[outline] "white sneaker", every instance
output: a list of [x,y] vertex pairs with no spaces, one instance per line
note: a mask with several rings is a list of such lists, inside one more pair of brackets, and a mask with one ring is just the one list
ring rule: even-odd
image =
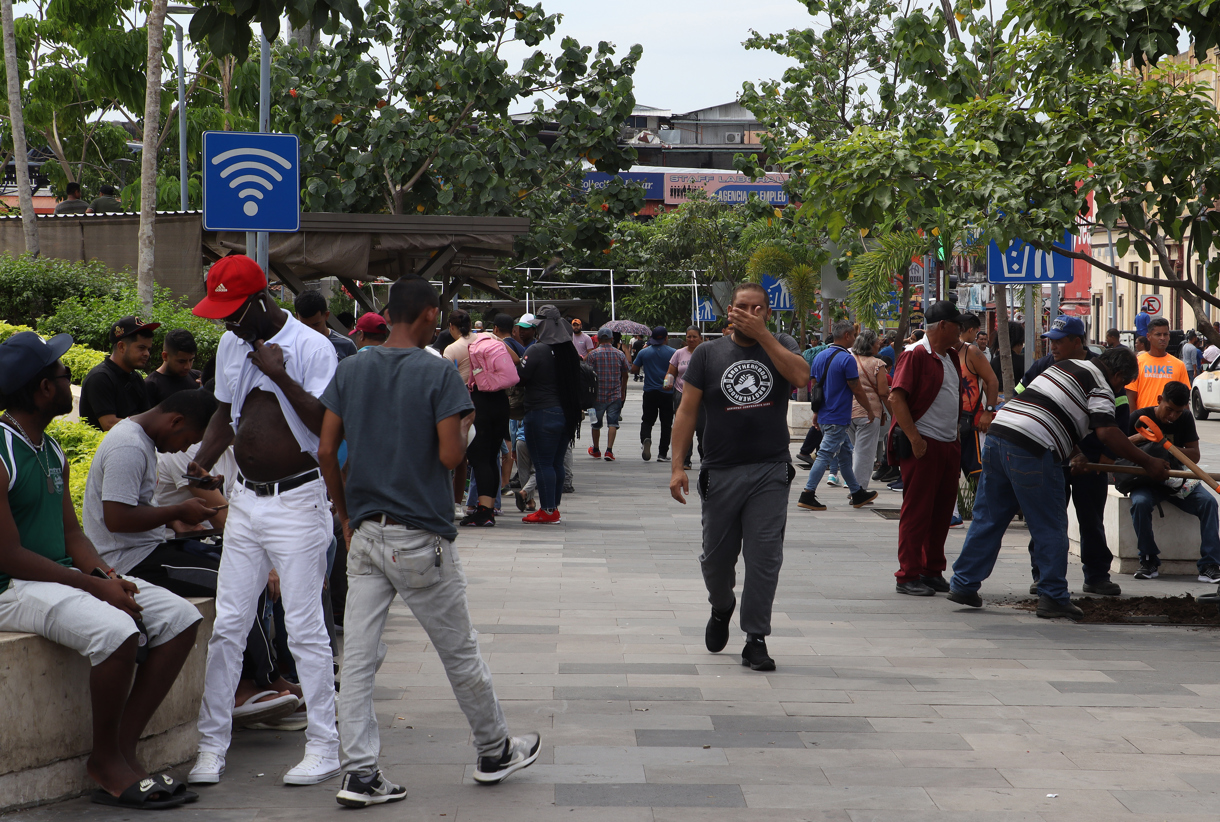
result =
[[283,778],[284,784],[293,785],[313,785],[321,783],[337,776],[341,773],[340,763],[337,757],[326,757],[316,754],[307,753],[299,764],[288,771]]
[[466,516],[466,508],[464,504],[460,503],[455,503],[454,508],[454,513],[455,519],[460,519]]
[[225,770],[225,756],[205,751],[200,751],[197,756],[196,763],[189,773],[187,780],[189,784],[214,784],[218,783]]
[[480,784],[497,784],[518,770],[532,765],[538,757],[540,749],[540,735],[536,732],[529,732],[520,737],[513,737],[506,741],[505,751],[501,756],[479,757],[473,777]]

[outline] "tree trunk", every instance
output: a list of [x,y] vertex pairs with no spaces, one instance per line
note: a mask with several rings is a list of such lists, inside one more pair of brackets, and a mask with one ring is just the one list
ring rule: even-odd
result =
[[159,134],[162,82],[163,42],[167,0],[154,0],[146,20],[148,37],[146,98],[143,125],[143,145],[141,155],[141,204],[138,243],[139,251],[137,273],[138,294],[147,311],[151,310],[153,302],[154,264],[154,235],[157,200],[157,149]]
[[40,255],[40,247],[36,213],[34,209],[28,165],[28,154],[21,97],[20,79],[17,60],[12,0],[0,0],[0,12],[3,28],[3,46],[7,80],[7,89],[10,119],[13,139],[19,204],[24,231],[26,252],[36,257]]
[[306,50],[310,52],[314,52],[320,43],[319,33],[314,29],[312,25],[307,24],[301,28],[297,29],[289,21],[286,33],[287,39]]
[[997,323],[997,344],[999,348],[1001,363],[1001,387],[1005,396],[1010,399],[1014,396],[1015,383],[1009,332],[1009,320],[1007,302],[1007,288],[1003,285],[994,286]]
[[901,285],[901,298],[899,324],[897,330],[898,337],[900,344],[909,334],[909,329],[911,313],[911,290],[908,271],[903,271],[898,274]]

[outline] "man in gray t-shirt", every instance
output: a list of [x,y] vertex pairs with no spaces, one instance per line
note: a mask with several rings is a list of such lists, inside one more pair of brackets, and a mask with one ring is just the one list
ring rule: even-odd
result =
[[[153,506],[157,477],[157,452],[175,453],[199,442],[216,404],[211,395],[199,390],[177,393],[150,411],[119,421],[103,440],[93,458],[87,478],[83,512],[83,529],[101,557],[120,573],[140,576],[137,570],[158,547],[175,536],[175,526],[183,530],[205,520],[217,511],[195,498],[177,505],[161,507]],[[170,401],[179,394],[188,395],[174,402]],[[156,585],[162,581],[141,576]]]
[[[427,281],[412,276],[392,284],[387,307],[392,331],[384,344],[342,361],[320,400],[325,407],[318,454],[327,487],[348,541],[348,588],[338,717],[343,784],[335,799],[344,806],[358,807],[406,799],[406,791],[383,776],[378,766],[380,750],[373,696],[381,637],[391,603],[401,595],[436,649],[462,711],[468,719],[478,756],[473,779],[491,785],[536,761],[541,742],[537,733],[511,738],[470,618],[464,573],[454,544],[450,471],[464,458],[472,402],[456,367],[426,351],[439,310],[439,295]],[[343,441],[347,444],[346,479],[337,457]]]

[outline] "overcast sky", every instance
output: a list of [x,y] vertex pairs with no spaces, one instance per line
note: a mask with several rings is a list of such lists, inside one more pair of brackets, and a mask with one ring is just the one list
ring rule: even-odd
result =
[[612,4],[585,0],[542,0],[545,11],[565,16],[557,35],[571,35],[583,44],[595,46],[600,39],[612,42],[620,55],[636,43],[643,45],[643,56],[635,76],[637,103],[682,112],[735,100],[744,81],[779,78],[786,67],[786,61],[768,52],[748,51],[741,45],[752,27],[763,33],[782,32],[794,27],[807,28],[813,20],[800,0],[618,0]]

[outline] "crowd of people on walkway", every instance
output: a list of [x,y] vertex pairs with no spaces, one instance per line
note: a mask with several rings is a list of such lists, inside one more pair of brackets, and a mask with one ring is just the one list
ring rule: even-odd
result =
[[[874,482],[901,493],[894,592],[978,608],[1010,522],[1021,515],[1027,524],[1037,617],[1080,619],[1067,589],[1068,503],[1075,497],[1086,593],[1118,596],[1103,520],[1111,470],[1123,470],[1144,580],[1160,575],[1154,510],[1166,502],[1200,519],[1199,581],[1220,583],[1216,499],[1202,482],[1169,473],[1200,457],[1188,386],[1205,353],[1187,341],[1183,360],[1169,354],[1169,323],[1150,318],[1139,355],[1113,340],[1098,354],[1087,346],[1081,320],[1061,315],[1043,336],[1050,352],[1031,364],[1005,403],[979,318],[943,301],[927,306],[924,328],[902,341],[843,319],[833,323],[825,345],[773,330],[768,294],[759,284],[741,282],[730,295],[725,334],[708,340],[693,326],[675,348],[665,326],[627,338],[607,325],[591,334],[553,305],[482,322],[455,308],[438,334],[440,296],[430,283],[412,276],[394,282],[382,312],[367,312],[339,334],[323,296],[307,290],[288,311],[276,302],[261,268],[240,254],[212,264],[196,314],[225,324],[215,359],[196,371],[197,341],[183,328],[164,333],[158,368],[145,376],[159,326],[129,315],[113,322],[109,357],[85,376],[79,402],[80,418],[106,433],[87,471],[81,518],[73,505],[69,459],[46,428],[74,409],[70,370],[60,361],[73,339],[22,332],[0,344],[0,599],[0,630],[36,632],[89,658],[94,746],[87,763],[98,803],[141,809],[176,807],[200,798],[186,786],[221,782],[234,727],[304,732],[304,757],[282,777],[288,785],[315,785],[343,775],[336,801],[352,808],[403,800],[407,791],[382,772],[373,684],[389,648],[382,639],[391,602],[400,595],[428,636],[472,730],[476,783],[495,784],[538,760],[540,734],[510,732],[471,622],[457,528],[495,526],[509,495],[529,526],[561,523],[560,505],[574,488],[574,445],[585,422],[592,432],[587,457],[612,463],[630,378],[641,381],[640,459],[669,464],[671,497],[687,505],[696,455],[702,534],[699,563],[710,606],[704,646],[717,654],[729,645],[734,613],[744,636],[740,664],[758,672],[776,670],[768,646],[794,478],[788,406],[808,390],[813,426],[795,456],[809,471],[796,510],[824,512],[823,485],[846,488],[848,508],[863,509],[879,498]],[[215,597],[195,759],[186,783],[144,770],[135,750],[141,734],[186,662],[202,619],[190,597]],[[950,576],[944,543],[966,513],[971,522]],[[972,507],[962,511],[962,487],[974,489]],[[740,609],[735,592],[739,559],[743,567]]]

